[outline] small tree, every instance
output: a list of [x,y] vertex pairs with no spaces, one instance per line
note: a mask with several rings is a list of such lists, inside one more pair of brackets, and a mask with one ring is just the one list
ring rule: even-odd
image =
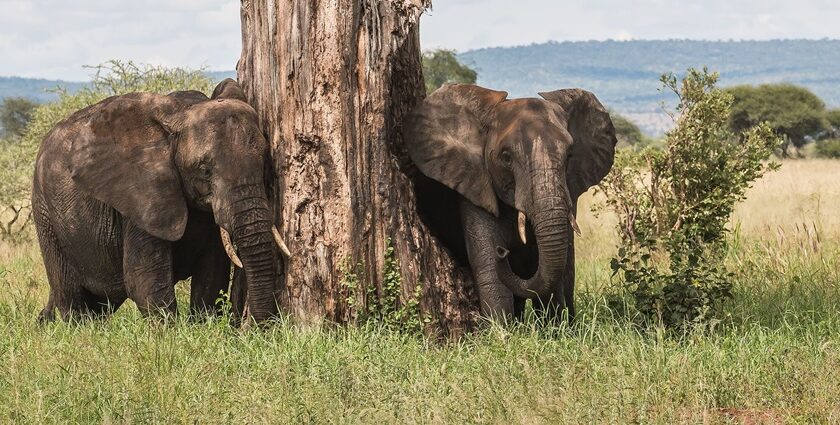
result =
[[753,127],[758,124],[764,122],[783,138],[782,155],[787,156],[788,146],[792,144],[795,148],[802,148],[810,139],[815,138],[828,129],[825,113],[825,105],[821,99],[806,88],[788,84],[766,84],[755,87],[751,86],[737,86],[725,90],[734,97],[729,121],[732,131],[740,132]]
[[454,51],[445,49],[432,50],[422,53],[422,65],[426,88],[426,92],[430,93],[447,83],[458,83],[475,84],[477,79],[477,72],[459,62]]
[[55,102],[44,104],[35,109],[19,143],[0,145],[0,239],[15,241],[24,239],[28,236],[31,219],[30,202],[31,185],[35,159],[41,140],[56,123],[78,110],[98,102],[110,96],[134,92],[153,92],[165,94],[177,90],[198,90],[208,94],[212,92],[214,82],[202,72],[177,68],[172,69],[113,60],[101,65],[89,67],[94,70],[92,84],[72,95],[62,88],[57,89],[59,99]]
[[32,116],[32,113],[38,104],[24,97],[9,97],[4,99],[0,105],[0,127],[2,127],[2,133],[4,138],[18,138],[22,135],[25,128]]
[[616,136],[619,144],[624,147],[628,146],[635,147],[642,145],[645,139],[639,127],[628,119],[610,110],[610,116],[615,128]]
[[618,214],[621,245],[610,265],[631,295],[635,308],[645,319],[659,320],[667,326],[679,328],[689,322],[698,322],[714,317],[722,301],[731,296],[731,275],[722,264],[722,255],[726,246],[727,224],[737,202],[743,199],[745,191],[753,181],[776,166],[763,161],[781,143],[770,127],[762,123],[735,134],[728,125],[732,95],[716,88],[717,74],[691,69],[679,85],[674,75],[661,77],[664,87],[678,95],[679,102],[675,116],[676,127],[666,134],[664,150],[647,149],[637,153],[626,151],[619,152],[613,169],[599,187],[607,199],[606,206]]

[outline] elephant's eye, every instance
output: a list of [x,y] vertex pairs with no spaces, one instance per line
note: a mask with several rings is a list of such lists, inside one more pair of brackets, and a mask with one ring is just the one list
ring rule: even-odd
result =
[[208,163],[201,161],[198,165],[198,169],[201,175],[207,177],[205,176],[209,176],[210,172],[210,168]]
[[510,152],[506,150],[503,150],[500,155],[501,162],[507,167],[510,167],[512,164],[512,158]]

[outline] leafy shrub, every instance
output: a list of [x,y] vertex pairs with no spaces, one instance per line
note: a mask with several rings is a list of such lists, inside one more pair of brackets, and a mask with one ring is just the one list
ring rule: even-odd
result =
[[419,283],[408,297],[402,297],[402,280],[398,261],[389,239],[386,246],[382,288],[377,292],[376,285],[361,280],[357,271],[360,267],[352,268],[345,265],[341,268],[343,275],[341,284],[349,291],[346,300],[354,321],[364,325],[382,326],[387,329],[417,335],[422,334],[425,325],[430,320],[421,313],[420,302],[422,287]]
[[840,158],[840,139],[830,139],[817,142],[816,147],[816,153],[818,157],[836,159]]
[[61,88],[57,88],[59,99],[55,102],[44,104],[35,109],[19,143],[7,143],[0,145],[0,224],[0,239],[15,242],[29,238],[31,218],[30,201],[31,184],[35,158],[42,139],[53,126],[74,112],[111,96],[135,92],[152,92],[165,94],[177,90],[198,90],[208,94],[213,91],[213,81],[200,71],[177,68],[166,68],[114,60],[90,68],[94,70],[92,83],[73,95]]
[[634,308],[644,320],[660,322],[671,328],[680,328],[690,322],[703,322],[715,318],[722,301],[731,297],[731,273],[724,268],[721,259],[726,247],[727,223],[736,203],[742,199],[751,182],[777,166],[764,161],[781,142],[771,128],[764,124],[748,128],[739,134],[733,133],[728,124],[732,95],[716,88],[717,74],[690,69],[680,85],[672,74],[660,79],[666,89],[674,92],[679,97],[674,129],[665,135],[665,149],[646,149],[639,152],[619,151],[613,169],[598,188],[606,197],[605,206],[618,213],[621,245],[611,264],[614,275],[619,274],[623,286],[631,296]]

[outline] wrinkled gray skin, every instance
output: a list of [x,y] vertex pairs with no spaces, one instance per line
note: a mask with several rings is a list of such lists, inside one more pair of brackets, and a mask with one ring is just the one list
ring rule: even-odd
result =
[[[477,283],[482,315],[489,317],[520,316],[526,299],[534,299],[535,308],[545,311],[554,320],[562,308],[567,308],[571,319],[574,315],[574,244],[573,221],[578,197],[607,174],[612,165],[616,141],[614,128],[608,114],[592,93],[578,89],[559,90],[540,94],[544,99],[529,98],[506,100],[507,93],[470,85],[450,84],[434,92],[411,114],[406,124],[405,142],[411,158],[424,175],[459,193],[457,204],[443,207],[460,208],[460,220],[469,264]],[[519,235],[518,217],[520,212],[527,218],[524,228],[527,243],[523,243]]]
[[39,318],[53,321],[56,309],[64,319],[104,315],[120,306],[129,297],[144,312],[176,312],[174,284],[179,280],[192,276],[191,310],[194,314],[216,311],[220,291],[228,291],[230,262],[222,246],[219,226],[227,230],[237,246],[247,278],[247,300],[243,301],[252,318],[259,321],[270,317],[276,310],[273,291],[276,265],[271,216],[264,182],[270,147],[258,127],[257,117],[236,82],[228,79],[218,85],[211,100],[197,91],[176,92],[167,96],[145,93],[136,93],[112,97],[79,111],[57,125],[43,140],[36,162],[32,199],[35,223],[50,285],[49,299]]

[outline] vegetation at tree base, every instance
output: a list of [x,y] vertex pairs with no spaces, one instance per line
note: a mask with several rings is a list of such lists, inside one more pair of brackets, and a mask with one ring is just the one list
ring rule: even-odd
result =
[[37,105],[36,103],[28,99],[21,97],[6,97],[0,103],[0,129],[4,138],[9,139],[16,139],[21,137],[32,116],[32,114]]
[[638,126],[628,119],[613,111],[610,111],[610,116],[615,128],[616,136],[620,147],[627,147],[625,146],[636,147],[642,145],[645,139],[645,138]]
[[376,293],[376,286],[366,282],[362,282],[358,273],[346,264],[342,265],[342,286],[348,291],[347,302],[354,323],[359,325],[376,327],[420,337],[423,333],[425,325],[429,323],[428,318],[424,317],[420,309],[421,285],[415,287],[411,297],[407,301],[402,301],[402,280],[398,262],[392,245],[388,239],[385,254],[384,280],[381,290],[381,295]]
[[0,239],[21,240],[31,236],[29,202],[34,162],[41,140],[54,125],[74,112],[111,96],[140,91],[166,94],[178,90],[199,90],[209,95],[213,89],[213,81],[200,71],[177,68],[166,68],[114,60],[90,68],[94,71],[92,83],[72,94],[62,89],[58,89],[59,100],[38,106],[34,111],[29,122],[18,143],[0,145]]
[[722,301],[731,297],[732,275],[723,265],[728,230],[726,226],[737,202],[741,200],[750,184],[776,165],[763,162],[779,144],[779,138],[764,124],[746,128],[738,135],[728,128],[732,95],[715,87],[719,75],[690,69],[680,85],[673,75],[662,77],[663,85],[679,97],[676,127],[666,135],[664,150],[647,149],[638,153],[620,151],[612,171],[598,187],[606,198],[605,205],[617,214],[621,244],[617,255],[611,262],[612,271],[619,274],[625,287],[632,296],[633,306],[643,319],[678,329],[689,323],[706,322],[717,317]]
[[757,86],[737,86],[726,89],[734,97],[729,124],[734,132],[741,132],[760,123],[766,123],[783,138],[782,154],[786,156],[788,143],[799,149],[810,140],[818,137],[828,129],[824,102],[808,89],[790,84],[766,84]]
[[440,49],[424,52],[422,56],[422,65],[426,88],[426,92],[430,93],[447,83],[453,83],[476,84],[477,72],[462,63],[457,59],[456,53],[452,50]]

